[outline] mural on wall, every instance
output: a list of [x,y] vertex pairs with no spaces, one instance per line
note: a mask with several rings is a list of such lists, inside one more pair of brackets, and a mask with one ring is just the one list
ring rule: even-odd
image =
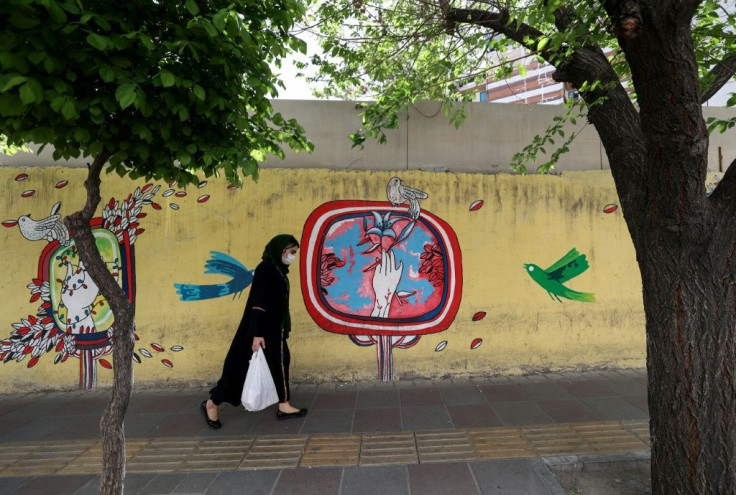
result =
[[233,299],[252,283],[254,271],[248,269],[236,259],[224,253],[216,251],[210,251],[211,257],[205,264],[205,274],[217,274],[226,276],[231,279],[226,282],[215,284],[190,284],[178,283],[174,284],[177,293],[182,301],[196,301],[233,295]]
[[440,332],[448,328],[454,319],[460,303],[462,286],[461,254],[455,233],[446,222],[420,207],[419,200],[428,198],[427,193],[405,186],[398,177],[393,177],[387,185],[387,202],[353,200],[328,202],[315,209],[307,219],[301,242],[303,253],[300,260],[302,290],[307,310],[316,323],[326,331],[346,335],[358,346],[376,346],[379,380],[387,381],[393,378],[393,348],[410,348],[417,343],[421,335]]
[[[61,220],[61,203],[57,202],[52,208],[48,217],[36,220],[29,215],[22,216],[16,220],[6,220],[1,223],[6,227],[18,226],[22,236],[31,241],[47,241],[39,257],[37,275],[27,287],[31,291],[30,303],[41,302],[35,314],[12,324],[13,330],[10,336],[0,342],[0,360],[22,362],[27,358],[27,368],[33,368],[44,354],[55,352],[54,364],[64,363],[71,357],[79,359],[79,387],[85,389],[94,389],[97,381],[97,364],[109,369],[113,366],[103,357],[111,353],[111,340],[114,318],[109,306],[79,258],[74,240]],[[135,301],[135,261],[133,244],[143,231],[138,221],[147,215],[141,209],[146,206],[159,207],[152,201],[160,186],[147,185],[132,192],[125,201],[117,201],[113,198],[104,206],[102,216],[93,218],[90,223],[97,246],[108,269],[131,301]],[[25,190],[21,196],[27,198],[33,196],[34,190]],[[69,181],[61,180],[54,188],[59,189],[67,185]],[[28,174],[18,174],[16,181],[27,180]]]
[[537,265],[533,264],[525,264],[524,268],[531,278],[545,290],[552,299],[561,302],[561,298],[582,302],[595,302],[594,293],[578,292],[563,285],[570,280],[586,271],[590,267],[585,255],[578,252],[576,248],[572,248],[571,250],[547,269],[543,269]]

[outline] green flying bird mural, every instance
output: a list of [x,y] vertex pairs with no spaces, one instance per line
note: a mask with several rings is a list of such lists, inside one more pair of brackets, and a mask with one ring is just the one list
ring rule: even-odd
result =
[[551,298],[555,299],[560,303],[562,298],[583,302],[595,302],[595,297],[593,293],[580,292],[570,289],[563,284],[568,281],[579,275],[588,269],[589,265],[584,254],[581,254],[574,248],[547,269],[542,269],[538,265],[532,264],[525,264],[524,268],[534,281],[547,291]]

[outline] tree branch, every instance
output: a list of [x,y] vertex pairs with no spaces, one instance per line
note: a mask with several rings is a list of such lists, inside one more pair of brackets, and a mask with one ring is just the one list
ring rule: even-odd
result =
[[505,36],[532,51],[536,51],[536,43],[529,43],[529,39],[533,40],[538,38],[544,34],[535,28],[523,23],[518,25],[514,23],[507,12],[499,12],[499,13],[476,9],[461,9],[454,8],[446,10],[444,14],[447,20],[453,23],[467,24],[471,24],[487,28],[495,31]]
[[702,92],[700,97],[701,103],[705,103],[707,101],[713,96],[733,77],[736,72],[736,54],[732,54],[722,60],[715,66],[713,68],[710,73],[714,78],[714,82]]
[[716,208],[725,207],[736,211],[736,159],[735,159],[726,170],[723,177],[712,194],[710,195],[709,200]]

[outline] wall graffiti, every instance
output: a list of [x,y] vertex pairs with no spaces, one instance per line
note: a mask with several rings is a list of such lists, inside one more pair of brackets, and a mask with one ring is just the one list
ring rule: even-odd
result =
[[[36,221],[29,215],[1,222],[6,227],[18,226],[22,236],[30,241],[47,240],[39,258],[37,275],[27,287],[31,292],[30,303],[41,302],[35,314],[12,324],[13,330],[10,336],[0,342],[0,360],[21,362],[28,358],[27,367],[33,368],[44,354],[55,352],[54,364],[64,363],[71,357],[79,359],[79,387],[85,389],[94,389],[97,382],[97,363],[108,369],[113,366],[102,356],[110,355],[114,318],[109,306],[79,258],[74,239],[60,219],[61,202],[56,202],[52,208],[49,216]],[[144,229],[140,228],[139,220],[147,215],[141,209],[152,204],[159,187],[148,184],[132,192],[125,201],[117,201],[113,198],[104,206],[102,216],[93,218],[90,223],[97,247],[108,269],[131,301],[135,302],[135,263],[133,245]],[[56,189],[64,187],[68,181],[57,182]],[[28,176],[22,173],[15,180],[25,180]],[[25,190],[22,197],[32,197],[31,193]]]
[[582,302],[595,302],[595,297],[593,293],[580,292],[571,289],[563,284],[586,271],[590,267],[585,255],[578,252],[576,248],[572,249],[547,269],[543,269],[537,265],[533,264],[525,264],[524,268],[531,278],[545,290],[552,299],[561,302],[561,298]]
[[421,335],[440,332],[449,327],[457,312],[461,300],[462,280],[461,255],[457,239],[451,227],[440,218],[419,207],[418,200],[429,197],[426,193],[402,185],[400,179],[392,178],[387,187],[388,203],[357,200],[325,203],[312,212],[306,222],[302,239],[301,275],[302,289],[307,310],[316,323],[326,331],[346,335],[358,346],[377,346],[378,380],[387,381],[393,378],[393,349],[411,347],[417,343]]
[[215,284],[190,284],[178,283],[174,284],[177,293],[182,301],[196,301],[221,297],[232,294],[234,299],[238,295],[252,283],[254,270],[250,270],[236,259],[224,253],[217,251],[210,251],[211,256],[205,264],[205,274],[214,274],[225,275],[231,279],[226,282]]

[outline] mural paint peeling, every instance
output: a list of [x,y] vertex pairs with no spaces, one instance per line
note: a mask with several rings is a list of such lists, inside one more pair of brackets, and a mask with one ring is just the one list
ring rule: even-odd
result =
[[530,277],[546,291],[552,299],[561,302],[560,298],[564,298],[576,301],[585,302],[594,302],[595,298],[593,293],[580,292],[570,289],[563,284],[586,271],[589,267],[585,254],[581,254],[574,248],[547,269],[541,269],[538,265],[532,264],[525,264],[524,267]]
[[[418,200],[428,197],[427,193],[402,185],[399,178],[392,178],[387,187],[389,203],[362,201],[336,201],[323,204],[311,213],[306,222],[301,243],[304,253],[301,259],[302,291],[309,314],[320,327],[329,332],[345,334],[358,346],[377,346],[378,380],[387,381],[393,378],[393,349],[413,347],[422,335],[444,331],[452,323],[460,304],[462,285],[461,255],[457,239],[451,227],[442,220],[419,206]],[[408,210],[401,203],[409,204]]]
[[223,283],[202,285],[198,284],[174,284],[177,293],[182,301],[196,301],[221,297],[233,294],[233,299],[252,283],[254,271],[248,269],[236,259],[224,253],[216,251],[210,251],[211,257],[205,264],[205,274],[217,274],[230,277],[229,281]]
[[[85,389],[95,388],[97,380],[97,363],[109,369],[113,366],[101,357],[111,353],[111,340],[114,318],[110,308],[79,258],[74,240],[61,220],[60,209],[62,205],[58,201],[51,209],[50,216],[36,221],[29,215],[22,216],[16,221],[3,221],[5,227],[17,225],[23,238],[33,241],[46,240],[47,244],[40,254],[37,275],[27,287],[31,292],[30,302],[42,302],[36,313],[12,324],[14,329],[9,338],[0,341],[0,359],[5,363],[11,361],[22,362],[28,357],[27,368],[35,366],[44,354],[55,352],[54,364],[65,363],[70,356],[80,360],[79,387]],[[141,208],[153,204],[152,199],[160,187],[148,184],[142,188],[138,188],[122,202],[111,199],[103,208],[102,217],[94,217],[90,223],[97,246],[108,269],[131,301],[135,302],[135,266],[133,245],[143,230],[138,221],[146,216]],[[57,183],[56,189],[67,185],[65,180]]]

